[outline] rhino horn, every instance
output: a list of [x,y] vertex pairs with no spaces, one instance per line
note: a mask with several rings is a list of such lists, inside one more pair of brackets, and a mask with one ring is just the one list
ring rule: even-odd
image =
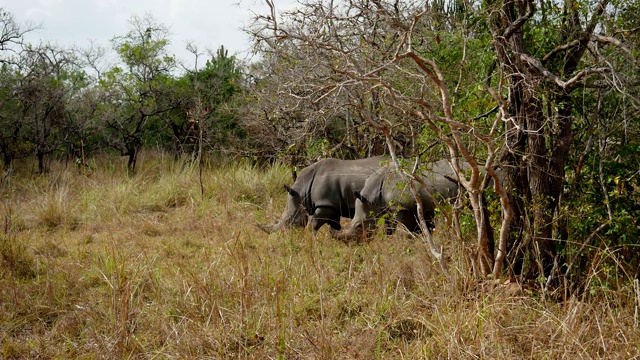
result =
[[340,230],[336,230],[330,229],[330,234],[332,238],[345,242],[356,241],[360,240],[363,234],[360,234],[357,228],[355,228],[352,226],[347,226]]
[[257,227],[268,234],[270,234],[279,230],[282,228],[282,223],[280,222],[278,222],[272,225],[265,225],[257,223],[256,224]]

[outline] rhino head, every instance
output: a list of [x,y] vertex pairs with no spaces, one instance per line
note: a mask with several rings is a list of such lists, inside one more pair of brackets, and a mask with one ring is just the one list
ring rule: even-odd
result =
[[[287,185],[284,185],[284,189],[288,192],[286,206],[284,212],[279,221],[271,225],[256,224],[258,228],[268,233],[278,231],[284,228],[296,226],[299,227],[306,227],[309,217],[307,212],[303,205],[303,197],[300,192]],[[295,179],[295,172],[294,174],[294,181]]]

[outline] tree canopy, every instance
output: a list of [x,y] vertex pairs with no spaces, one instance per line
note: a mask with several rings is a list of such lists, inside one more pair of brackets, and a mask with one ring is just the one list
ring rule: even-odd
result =
[[[105,65],[101,62],[107,57],[107,51],[99,48],[84,49],[62,48],[45,43],[34,45],[24,42],[23,35],[34,27],[21,28],[12,15],[3,11],[0,17],[2,28],[0,53],[3,88],[0,101],[0,121],[2,125],[0,144],[4,166],[10,169],[17,159],[21,161],[33,156],[38,159],[38,172],[47,172],[47,161],[58,158],[65,158],[84,163],[86,158],[98,153],[112,153],[127,157],[128,170],[135,171],[137,159],[142,147],[153,147],[171,151],[177,156],[193,152],[195,143],[204,141],[208,151],[222,151],[244,135],[236,120],[237,107],[233,106],[245,85],[245,71],[239,61],[222,47],[216,52],[210,52],[204,69],[187,69],[181,72],[174,55],[168,52],[170,41],[169,29],[149,15],[130,18],[130,29],[126,34],[114,36],[111,42],[117,62]],[[198,100],[206,110],[202,126],[194,122],[194,109]],[[192,132],[199,127],[205,130],[203,139],[197,138]]]

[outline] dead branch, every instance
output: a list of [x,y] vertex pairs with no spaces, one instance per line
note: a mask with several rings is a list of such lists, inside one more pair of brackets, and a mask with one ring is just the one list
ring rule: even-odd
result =
[[582,80],[592,75],[599,74],[611,73],[611,68],[607,67],[597,67],[587,68],[579,72],[573,77],[566,81],[564,81],[547,69],[538,59],[526,54],[520,54],[520,59],[530,65],[541,74],[548,79],[554,82],[555,84],[566,92],[570,92],[579,85]]

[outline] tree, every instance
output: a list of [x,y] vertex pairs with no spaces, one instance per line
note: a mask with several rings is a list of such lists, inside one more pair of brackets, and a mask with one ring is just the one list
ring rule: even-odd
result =
[[18,113],[21,118],[19,128],[15,127],[13,131],[20,131],[23,140],[32,150],[36,158],[39,173],[47,172],[48,168],[45,157],[61,149],[64,143],[65,132],[63,131],[68,102],[86,86],[84,72],[79,68],[74,52],[43,44],[39,46],[27,46],[21,54],[18,66],[19,85],[16,87],[18,104]]
[[0,151],[2,154],[4,167],[9,168],[14,160],[21,151],[18,151],[23,144],[21,134],[21,129],[23,125],[22,119],[18,110],[20,105],[18,97],[18,87],[20,78],[14,67],[4,64],[0,69],[0,82],[2,85],[0,88]]
[[6,63],[8,60],[4,53],[8,51],[14,52],[19,50],[20,47],[23,43],[23,36],[27,33],[37,29],[37,27],[31,24],[25,24],[24,26],[20,26],[15,20],[12,14],[6,11],[0,6],[0,52],[2,55],[0,58],[0,63]]
[[241,138],[244,134],[237,122],[237,116],[231,103],[235,96],[238,96],[243,89],[244,74],[240,63],[234,55],[229,56],[228,50],[221,46],[207,61],[204,68],[197,73],[197,78],[192,78],[199,92],[204,107],[210,111],[206,119],[203,130],[205,130],[203,135],[207,142],[210,150],[222,152],[230,145],[234,138]]
[[[615,17],[618,5],[605,0],[593,4],[579,3],[569,0],[561,3],[560,7],[543,4],[539,10],[533,0],[519,3],[487,2],[487,11],[497,11],[504,16],[489,16],[489,22],[501,77],[505,80],[503,90],[509,94],[507,100],[497,96],[506,126],[506,151],[503,158],[508,165],[510,197],[516,212],[516,228],[525,227],[526,240],[539,253],[541,272],[548,276],[563,263],[557,259],[557,244],[553,238],[558,206],[563,192],[566,167],[572,148],[576,119],[581,115],[578,106],[580,99],[604,86],[617,86],[621,94],[629,94],[627,88],[633,93],[636,80],[624,75],[624,58],[636,64],[634,55],[615,35],[619,29],[615,27],[603,28],[607,18]],[[533,220],[527,226],[522,199],[528,200]],[[520,271],[520,259],[515,259],[516,273]],[[629,96],[631,103],[637,103],[639,99],[635,96]],[[532,37],[537,30],[542,33],[540,37]]]
[[[385,137],[371,129],[368,119],[386,116],[384,107],[380,106],[380,97],[360,82],[349,79],[348,73],[342,73],[337,68],[354,61],[370,64],[382,61],[382,53],[359,45],[358,35],[364,36],[376,27],[374,23],[360,24],[349,24],[332,21],[333,29],[324,31],[323,35],[339,39],[342,49],[335,51],[324,42],[312,49],[304,45],[313,39],[302,27],[306,25],[304,17],[321,16],[327,12],[318,5],[309,4],[304,12],[291,14],[294,23],[292,32],[285,30],[289,36],[274,35],[258,26],[250,30],[257,41],[256,48],[264,59],[253,72],[256,99],[252,100],[253,111],[249,118],[251,128],[269,136],[259,137],[272,143],[284,143],[284,147],[290,155],[305,153],[313,157],[335,156],[360,157],[384,152]],[[402,131],[395,131],[390,135],[396,143],[406,146],[408,142]],[[409,120],[394,122],[393,127],[403,127],[411,124]],[[265,19],[276,16],[275,11]],[[277,26],[276,22],[265,27]],[[377,37],[378,30],[372,36]]]
[[12,162],[19,152],[19,149],[24,145],[21,139],[21,130],[23,123],[18,112],[19,104],[17,96],[19,92],[18,88],[20,81],[20,77],[15,66],[16,60],[15,56],[7,56],[8,53],[14,54],[18,52],[23,44],[23,35],[35,29],[35,27],[28,24],[22,28],[15,20],[12,14],[0,7],[0,63],[2,66],[0,69],[0,101],[0,151],[2,155],[5,168],[10,167]]
[[111,117],[106,124],[106,136],[111,146],[128,158],[127,166],[130,171],[135,171],[136,163],[149,123],[156,120],[159,115],[174,108],[176,104],[171,102],[161,104],[157,101],[167,89],[167,85],[171,80],[171,75],[175,67],[175,58],[167,54],[167,49],[169,44],[167,28],[156,23],[152,17],[148,15],[144,18],[134,17],[129,21],[133,29],[125,35],[117,37],[112,40],[114,48],[118,53],[125,68],[116,67],[105,73],[101,83],[105,90],[110,93],[111,102],[109,104]]
[[62,131],[64,135],[64,143],[68,156],[79,165],[87,165],[87,158],[97,151],[107,146],[104,140],[101,136],[105,122],[103,116],[105,115],[104,106],[109,100],[106,93],[99,86],[88,86],[68,100]]
[[196,58],[196,68],[189,71],[178,81],[182,99],[178,114],[170,117],[169,125],[176,143],[177,152],[184,152],[193,153],[199,148],[200,140],[204,141],[204,149],[217,152],[227,151],[234,146],[233,140],[244,136],[243,132],[238,123],[236,111],[232,105],[234,100],[244,89],[244,74],[242,66],[234,56],[229,56],[228,51],[222,46],[214,53],[209,53],[210,57],[201,69],[197,67],[198,61],[200,55],[195,47],[190,47]]

